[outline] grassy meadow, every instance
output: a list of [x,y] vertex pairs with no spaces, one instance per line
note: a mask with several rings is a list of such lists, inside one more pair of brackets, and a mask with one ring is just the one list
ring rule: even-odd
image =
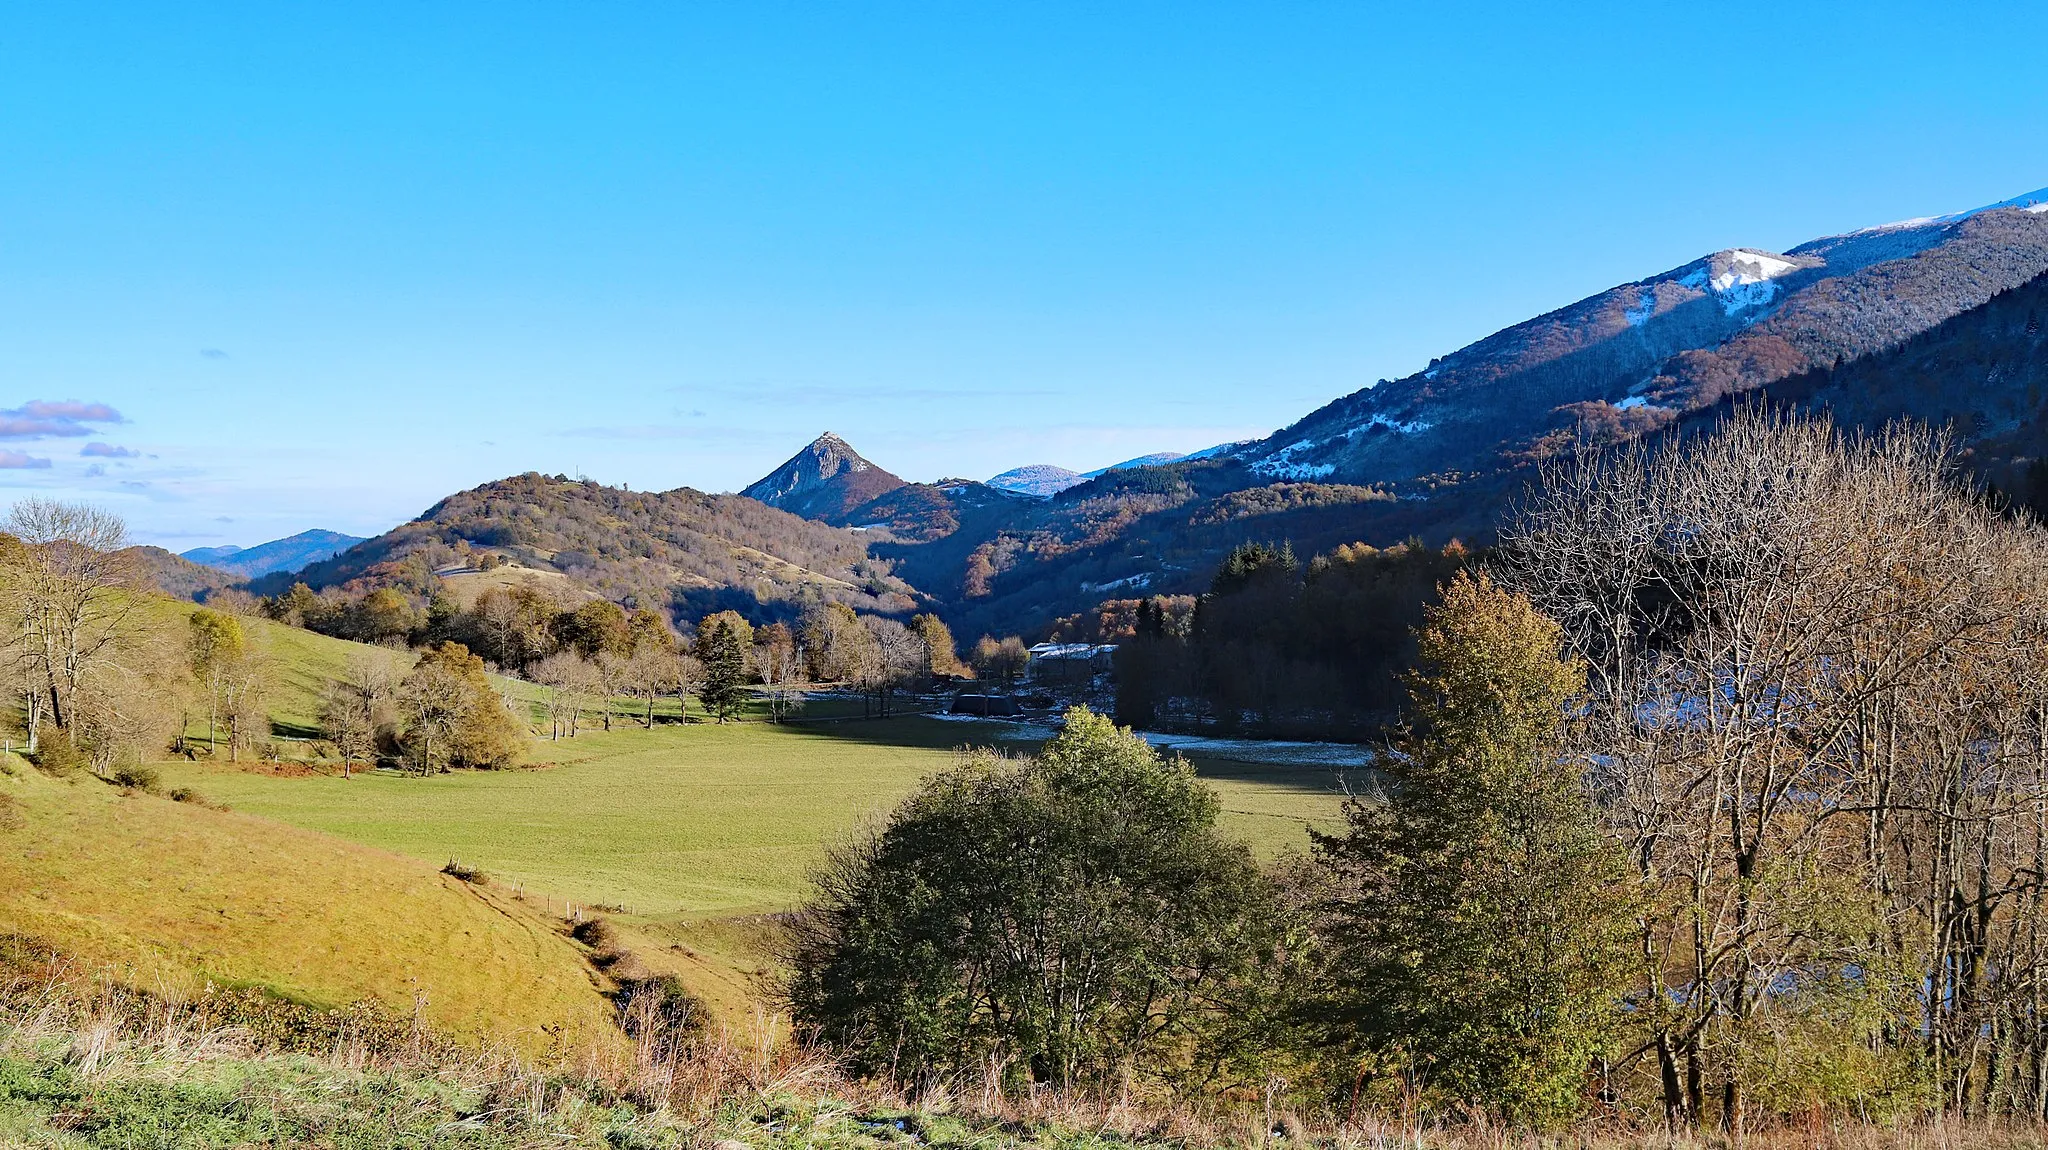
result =
[[603,1040],[609,1033],[608,1013],[581,952],[548,917],[498,889],[474,886],[439,873],[437,865],[252,816],[111,787],[86,773],[53,779],[16,760],[0,783],[0,936],[14,936],[17,946],[49,946],[122,982],[147,989],[190,990],[206,983],[262,987],[294,1001],[331,1008],[370,998],[403,1015],[417,1010],[444,1031],[507,1042],[534,1053],[556,1040]]
[[[864,818],[884,814],[925,777],[954,763],[957,746],[971,742],[1025,749],[1030,743],[1001,741],[1010,725],[899,719],[788,724],[658,723],[651,732],[628,720],[614,720],[614,730],[537,743],[529,769],[416,777],[383,770],[345,780],[337,776],[283,777],[205,764],[166,767],[166,784],[187,786],[242,811],[437,863],[453,858],[483,868],[498,879],[581,904],[623,906],[636,915],[718,917],[786,910],[801,898],[807,872],[824,845],[847,834]],[[1338,799],[1329,770],[1195,760],[1222,796],[1226,828],[1267,857],[1307,844],[1306,827],[1334,820]]]

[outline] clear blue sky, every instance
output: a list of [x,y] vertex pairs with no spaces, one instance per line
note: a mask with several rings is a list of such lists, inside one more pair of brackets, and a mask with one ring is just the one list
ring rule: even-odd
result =
[[0,500],[38,490],[115,505],[143,538],[170,546],[259,541],[317,525],[366,535],[408,518],[448,492],[523,470],[565,471],[641,488],[737,489],[828,428],[906,477],[979,476],[1033,461],[1078,468],[1264,433],[1331,399],[1534,314],[1730,245],[1776,248],[1862,225],[1971,207],[2048,185],[2048,109],[2041,86],[2048,14],[2035,5],[1370,5],[1361,3],[795,4],[0,4],[0,465]]

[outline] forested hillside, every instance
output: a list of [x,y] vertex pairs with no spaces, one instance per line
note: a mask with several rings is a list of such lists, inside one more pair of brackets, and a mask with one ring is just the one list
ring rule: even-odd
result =
[[810,601],[843,601],[871,610],[906,610],[915,604],[914,591],[869,555],[859,535],[792,515],[739,495],[710,495],[687,488],[657,493],[636,492],[585,481],[527,473],[450,496],[413,521],[290,577],[277,575],[257,586],[275,594],[295,579],[316,588],[402,586],[419,593],[431,592],[436,570],[467,566],[488,554],[537,570],[559,572],[605,596],[631,606],[672,609],[689,617],[737,605],[752,611],[793,613]]

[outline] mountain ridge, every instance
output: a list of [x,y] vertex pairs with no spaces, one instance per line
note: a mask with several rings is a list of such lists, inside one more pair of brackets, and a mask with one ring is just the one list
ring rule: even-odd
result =
[[180,557],[197,564],[251,579],[282,571],[295,571],[312,563],[329,558],[365,540],[363,538],[323,529],[311,529],[290,536],[245,548],[232,546],[196,548],[180,553]]

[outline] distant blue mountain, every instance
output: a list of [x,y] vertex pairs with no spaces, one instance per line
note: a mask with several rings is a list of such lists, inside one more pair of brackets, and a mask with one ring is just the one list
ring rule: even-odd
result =
[[298,570],[312,563],[327,559],[361,542],[363,538],[317,529],[247,548],[232,545],[196,548],[182,553],[181,557],[198,564],[252,579],[276,572]]

